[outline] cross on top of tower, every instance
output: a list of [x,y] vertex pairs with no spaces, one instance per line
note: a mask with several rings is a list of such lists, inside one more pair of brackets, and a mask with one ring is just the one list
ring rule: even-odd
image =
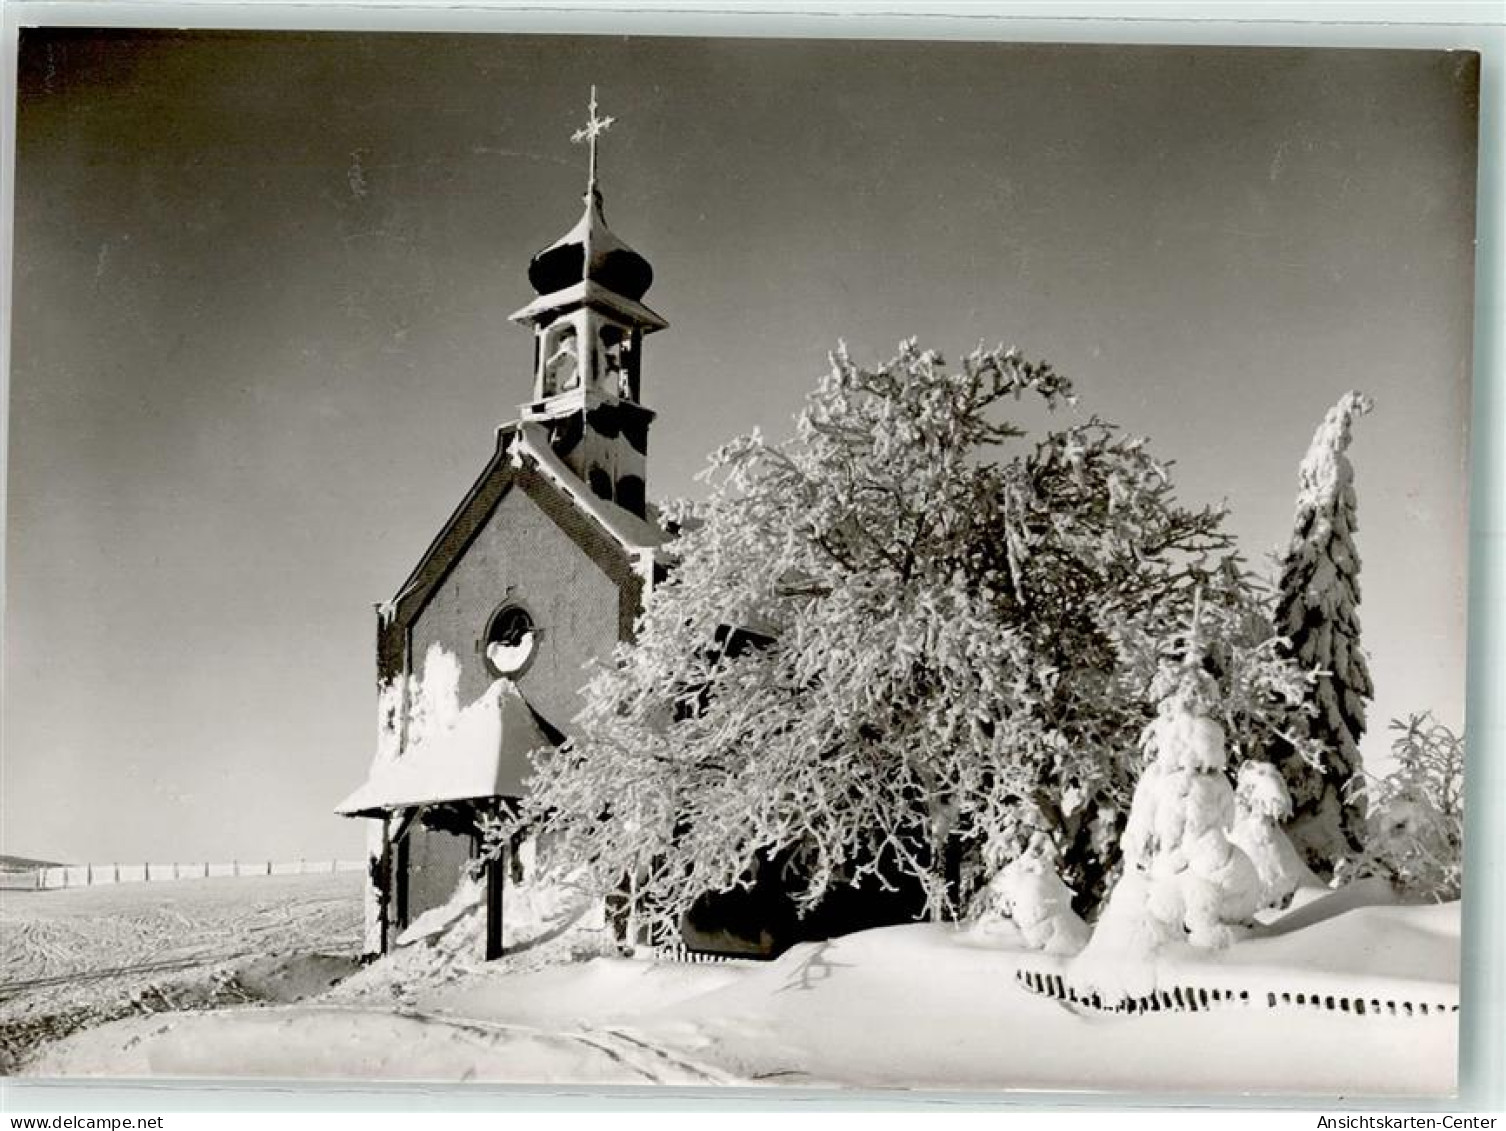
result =
[[599,118],[596,113],[598,108],[595,85],[593,83],[588,106],[588,119],[585,125],[573,133],[571,139],[573,143],[587,142],[589,147],[588,194],[597,194],[597,138],[615,122],[615,118],[610,116]]

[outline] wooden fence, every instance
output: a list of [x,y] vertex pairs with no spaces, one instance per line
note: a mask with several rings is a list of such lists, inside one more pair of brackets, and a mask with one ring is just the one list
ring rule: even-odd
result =
[[167,882],[190,879],[301,875],[364,872],[368,866],[364,860],[320,860],[300,859],[295,861],[260,861],[141,863],[92,863],[0,872],[0,889],[21,890],[44,890],[130,883]]
[[[1221,985],[1191,984],[1189,980],[1157,989],[1146,995],[1106,999],[1095,993],[1078,991],[1058,973],[1048,970],[1020,969],[1015,978],[1026,991],[1081,1009],[1114,1014],[1143,1014],[1165,1012],[1199,1012],[1233,1007],[1317,1011],[1365,1016],[1420,1017],[1459,1012],[1458,1000],[1441,986],[1429,987],[1403,981],[1390,985],[1379,984],[1379,980],[1347,979],[1336,993],[1333,987],[1308,985],[1305,989]],[[1236,969],[1225,974],[1230,981],[1240,976]]]

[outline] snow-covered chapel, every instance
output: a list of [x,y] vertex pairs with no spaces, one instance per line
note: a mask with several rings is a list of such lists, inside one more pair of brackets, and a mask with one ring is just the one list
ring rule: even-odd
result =
[[[393,597],[378,609],[377,660],[381,715],[379,748],[366,781],[337,807],[338,813],[371,821],[366,950],[386,952],[419,916],[446,904],[480,841],[467,816],[478,801],[503,805],[522,796],[534,755],[562,742],[578,709],[584,667],[628,638],[655,571],[656,551],[664,540],[646,496],[648,433],[655,414],[642,401],[643,343],[668,323],[642,302],[654,276],[648,262],[607,228],[597,173],[597,137],[613,119],[598,117],[593,89],[588,124],[574,136],[588,145],[589,169],[582,217],[565,235],[531,259],[527,276],[537,296],[510,317],[533,332],[532,388],[516,419],[500,425],[489,461]],[[487,956],[501,953],[503,887],[519,863],[505,856],[485,868]]]

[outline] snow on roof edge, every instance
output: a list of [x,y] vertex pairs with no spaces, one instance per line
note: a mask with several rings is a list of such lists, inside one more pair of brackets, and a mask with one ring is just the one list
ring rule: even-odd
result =
[[522,783],[517,774],[533,753],[553,747],[555,742],[541,729],[539,717],[513,681],[504,678],[494,681],[480,697],[463,709],[453,723],[442,731],[421,737],[412,747],[393,760],[376,760],[362,784],[333,808],[337,815],[349,817],[378,816],[393,809],[515,794]]
[[542,429],[536,424],[525,421],[517,431],[518,450],[529,456],[547,476],[566,492],[580,509],[591,516],[603,529],[631,553],[644,555],[651,563],[653,555],[667,539],[663,531],[614,503],[595,496],[564,463],[542,436]]
[[421,588],[423,570],[451,529],[469,506],[493,472],[506,447],[505,434],[515,434],[521,425],[521,421],[511,421],[497,427],[497,440],[492,454],[481,473],[475,479],[419,557],[417,563],[406,576],[393,597],[375,604],[375,608],[384,624],[390,623],[402,601]]

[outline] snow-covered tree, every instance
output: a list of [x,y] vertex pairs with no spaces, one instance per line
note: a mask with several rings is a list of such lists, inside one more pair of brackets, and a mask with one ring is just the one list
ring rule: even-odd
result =
[[1229,836],[1236,817],[1235,794],[1229,780],[1225,731],[1217,717],[1219,689],[1204,667],[1196,627],[1184,661],[1166,666],[1157,682],[1158,714],[1145,733],[1146,766],[1136,786],[1122,842],[1123,871],[1088,944],[1074,964],[1070,977],[1079,988],[1114,998],[1148,992],[1151,959],[1164,944],[1181,939],[1199,948],[1221,948],[1233,941],[1237,928],[1250,920],[1261,905],[1264,886],[1253,862]]
[[1027,396],[1053,409],[1071,398],[1066,379],[1005,349],[973,351],[957,368],[907,342],[891,362],[870,370],[839,350],[783,445],[754,434],[731,442],[713,457],[706,502],[666,508],[681,530],[669,579],[655,588],[632,645],[592,678],[575,739],[534,778],[530,814],[561,848],[555,858],[583,863],[604,891],[628,877],[643,908],[671,926],[699,895],[751,884],[755,869],[778,872],[801,908],[814,906],[837,883],[918,883],[932,914],[955,914],[989,874],[982,860],[1012,861],[1043,830],[1060,856],[1063,880],[1091,907],[1111,873],[1137,767],[1134,752],[1161,651],[1188,615],[1195,587],[1207,591],[1209,652],[1242,754],[1265,743],[1279,703],[1297,693],[1295,672],[1276,658],[1250,586],[1233,558],[1221,511],[1178,506],[1166,471],[1141,442],[1094,418],[1043,434],[1033,446],[1002,411]]
[[1191,945],[1210,948],[1225,946],[1233,939],[1232,927],[1248,920],[1259,907],[1261,884],[1250,858],[1229,839],[1236,812],[1234,791],[1229,782],[1225,730],[1216,718],[1218,687],[1189,651],[1189,659],[1177,669],[1166,671],[1161,686],[1165,693],[1146,740],[1147,766],[1136,788],[1122,845],[1125,869],[1139,872],[1150,882],[1149,910],[1158,918],[1185,931]]
[[1372,410],[1370,399],[1350,391],[1326,414],[1301,465],[1293,535],[1281,563],[1274,628],[1289,642],[1289,654],[1303,669],[1317,673],[1312,692],[1313,709],[1295,741],[1277,740],[1269,757],[1281,770],[1291,794],[1294,813],[1286,831],[1309,866],[1322,877],[1331,876],[1343,860],[1356,860],[1363,850],[1366,829],[1359,743],[1366,726],[1366,705],[1374,693],[1360,638],[1360,560],[1354,543],[1357,503],[1348,451],[1354,419]]
[[1031,948],[1057,955],[1074,955],[1082,949],[1091,934],[1087,925],[1072,907],[1073,894],[1058,874],[1055,848],[1047,837],[1037,835],[1025,852],[999,869],[974,900],[975,929],[986,935],[1001,921],[1007,920],[1013,924],[1023,942]]
[[1386,776],[1373,780],[1370,789],[1370,822],[1367,861],[1371,869],[1389,876],[1406,895],[1442,901],[1461,897],[1464,820],[1464,739],[1426,713],[1390,723],[1396,735],[1391,748],[1397,767]]
[[1261,907],[1284,907],[1297,889],[1305,883],[1316,883],[1316,878],[1304,864],[1281,826],[1291,815],[1291,800],[1284,782],[1275,767],[1263,761],[1249,760],[1239,765],[1235,793],[1236,816],[1229,839],[1246,854],[1254,865],[1262,883]]

